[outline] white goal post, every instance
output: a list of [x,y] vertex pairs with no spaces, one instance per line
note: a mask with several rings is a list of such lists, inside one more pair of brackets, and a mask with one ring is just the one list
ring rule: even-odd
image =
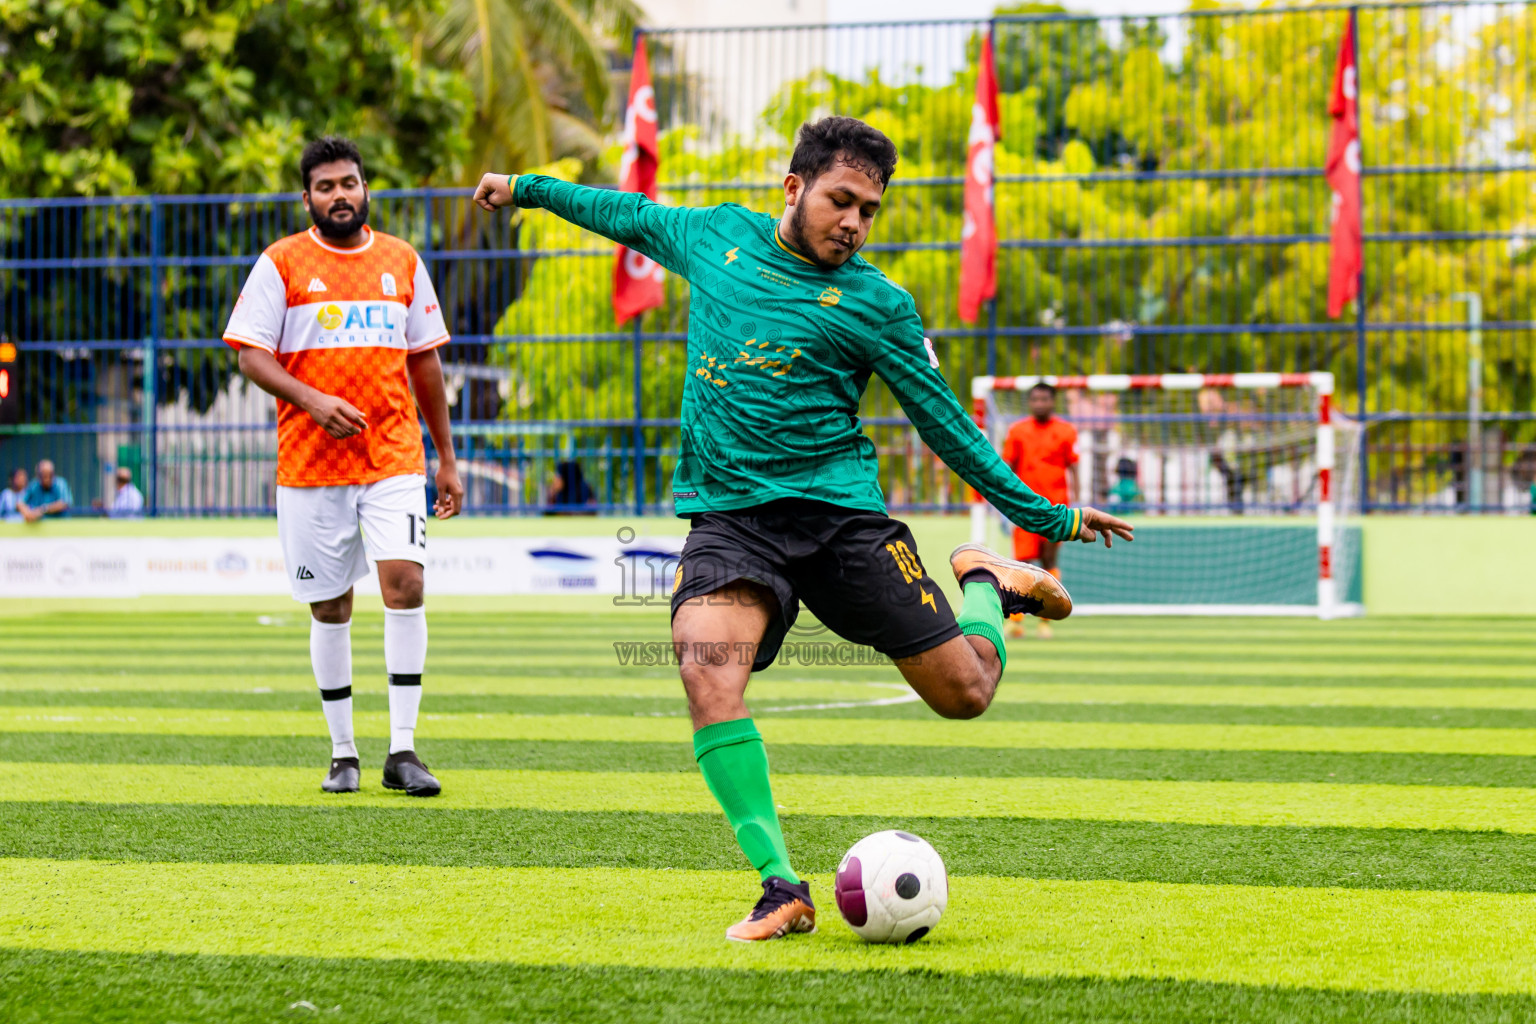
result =
[[[1088,555],[1086,545],[1063,545],[1060,564],[1078,614],[1207,615],[1314,615],[1323,619],[1363,613],[1359,598],[1359,529],[1347,521],[1360,430],[1333,410],[1334,375],[1328,372],[977,377],[972,380],[973,411],[977,424],[1002,451],[1010,426],[1027,418],[1027,393],[1043,382],[1058,391],[1058,414],[1078,428],[1079,486],[1070,503],[1091,504],[1130,518],[1138,528],[1137,543]],[[971,539],[986,543],[994,520],[989,504],[972,491]]]

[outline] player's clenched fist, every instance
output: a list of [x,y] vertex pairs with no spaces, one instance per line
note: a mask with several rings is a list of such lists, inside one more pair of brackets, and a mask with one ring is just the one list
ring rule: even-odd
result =
[[476,190],[474,198],[475,202],[484,209],[491,212],[512,205],[514,188],[517,176],[498,173],[486,173],[482,178]]
[[307,410],[312,419],[325,430],[332,438],[341,439],[353,436],[367,429],[367,420],[365,414],[341,398],[335,396],[320,394],[310,403]]
[[1102,534],[1105,546],[1112,547],[1112,537],[1117,536],[1127,541],[1133,541],[1133,526],[1125,521],[1102,511],[1089,507],[1082,507],[1082,523],[1076,539],[1086,543],[1092,543]]

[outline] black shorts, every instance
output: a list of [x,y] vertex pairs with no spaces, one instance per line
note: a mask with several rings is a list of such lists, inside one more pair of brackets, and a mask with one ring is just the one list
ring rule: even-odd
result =
[[[920,563],[913,537],[906,524],[887,516],[804,499],[783,499],[750,508],[694,515],[681,557],[671,605],[674,618],[682,603],[745,579],[772,590],[780,605],[755,652],[753,671],[764,669],[774,661],[795,623],[802,600],[823,626],[849,642],[873,648],[891,659],[912,657],[961,634],[947,599]],[[829,638],[814,627],[797,640],[825,645]]]

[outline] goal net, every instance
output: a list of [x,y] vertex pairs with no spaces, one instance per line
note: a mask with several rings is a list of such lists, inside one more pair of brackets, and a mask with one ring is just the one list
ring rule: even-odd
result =
[[[978,377],[972,381],[973,414],[1001,453],[1011,429],[1029,416],[1029,392],[1040,382],[1055,387],[1057,414],[1075,427],[1078,437],[1074,505],[1091,505],[1128,519],[1137,527],[1134,544],[1061,545],[1058,562],[1077,614],[1222,614],[1339,616],[1361,614],[1360,530],[1356,518],[1360,428],[1332,409],[1333,375],[1318,373],[1099,375],[1068,377]],[[972,540],[1013,548],[997,531],[1011,526],[973,494]]]

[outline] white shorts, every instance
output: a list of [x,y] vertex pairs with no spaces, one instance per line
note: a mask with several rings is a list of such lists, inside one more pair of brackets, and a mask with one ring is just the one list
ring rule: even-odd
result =
[[346,593],[355,582],[368,574],[368,561],[407,560],[425,565],[427,516],[425,477],[418,474],[392,477],[364,485],[301,487],[277,486],[276,502],[279,533],[294,600],[310,603],[334,599]]

